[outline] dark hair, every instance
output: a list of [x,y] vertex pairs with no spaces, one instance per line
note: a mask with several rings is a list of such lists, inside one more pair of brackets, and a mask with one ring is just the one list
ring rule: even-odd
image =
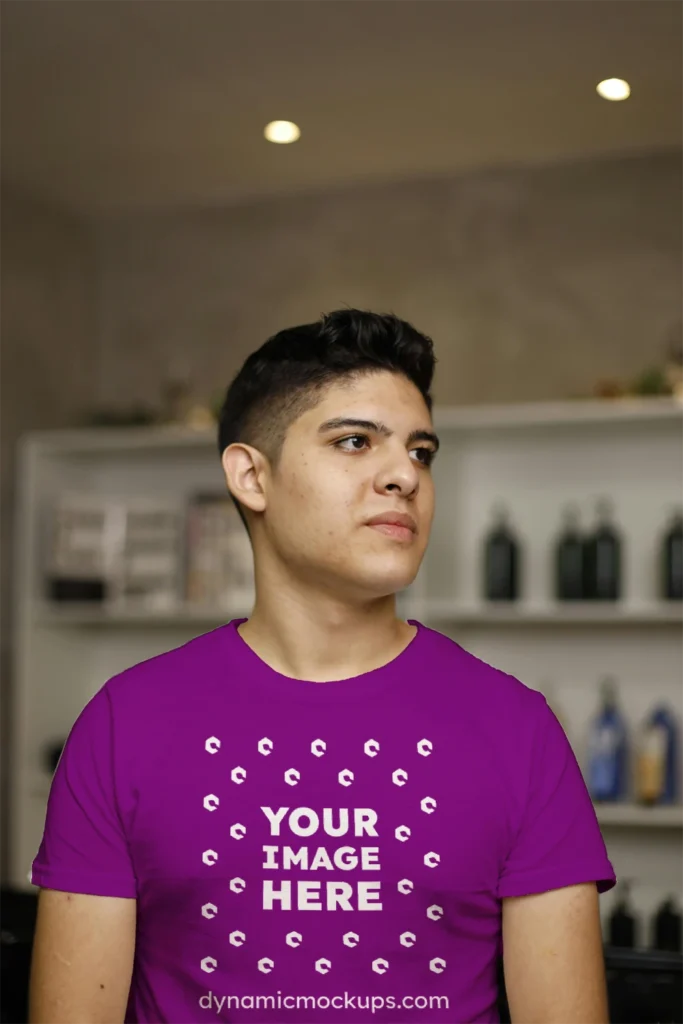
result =
[[[380,314],[352,309],[343,309],[323,315],[317,322],[281,330],[249,356],[229,386],[219,415],[218,446],[220,455],[232,443],[243,442],[261,451],[276,467],[288,427],[303,413],[317,404],[323,391],[333,383],[365,373],[387,370],[404,375],[419,389],[430,412],[432,408],[431,386],[435,363],[432,340],[393,314]],[[245,527],[246,520],[240,503],[232,496]]]

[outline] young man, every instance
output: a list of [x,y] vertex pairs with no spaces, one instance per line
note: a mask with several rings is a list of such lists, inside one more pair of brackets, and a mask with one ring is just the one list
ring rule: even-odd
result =
[[396,618],[395,594],[416,577],[428,541],[434,508],[432,463],[439,444],[431,421],[432,342],[397,318],[345,310],[274,336],[248,359],[228,390],[218,430],[225,479],[249,530],[254,552],[256,599],[252,613],[111,678],[85,708],[70,734],[53,782],[43,840],[33,867],[33,882],[41,888],[32,973],[30,1018],[33,1024],[137,1022],[496,1022],[496,957],[502,952],[512,1021],[522,1024],[606,1024],[608,1016],[597,894],[616,884],[594,811],[569,743],[542,695],[471,655],[450,639],[416,621]]

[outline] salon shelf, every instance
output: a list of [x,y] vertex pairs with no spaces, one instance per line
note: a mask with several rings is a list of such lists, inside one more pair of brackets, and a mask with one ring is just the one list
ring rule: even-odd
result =
[[489,626],[609,626],[640,626],[683,625],[683,606],[677,602],[644,604],[630,606],[626,604],[604,605],[597,602],[560,605],[518,605],[465,606],[443,600],[428,600],[425,604],[424,617],[433,622],[451,622],[456,625]]
[[658,806],[648,807],[625,803],[623,804],[594,804],[600,826],[651,828],[672,828],[679,829],[683,828],[683,805]]
[[121,628],[136,627],[198,627],[215,628],[235,618],[249,616],[254,601],[238,600],[229,608],[223,607],[219,609],[195,608],[183,605],[168,610],[110,607],[77,603],[54,605],[47,603],[35,607],[34,614],[34,624],[45,626]]
[[[405,617],[422,619],[429,624],[449,623],[465,626],[565,626],[569,627],[606,626],[683,626],[683,607],[675,604],[612,607],[584,604],[557,608],[552,606],[511,607],[465,607],[446,601],[431,600],[423,604],[407,601],[402,610]],[[249,616],[254,600],[236,598],[234,604],[219,609],[199,608],[183,605],[167,610],[125,608],[83,604],[38,604],[34,610],[34,622],[42,626],[115,627],[155,626],[178,627],[204,626],[213,628],[233,618]]]
[[[668,702],[681,722],[681,668],[683,606],[657,601],[659,537],[683,489],[683,403],[664,397],[434,408],[434,422],[442,444],[433,470],[437,501],[429,545],[415,583],[398,595],[399,616],[418,620],[462,643],[469,652],[541,691],[550,679],[577,731],[595,715],[598,677],[615,675],[628,717],[640,722],[655,701]],[[42,837],[50,778],[43,769],[43,750],[66,735],[89,698],[118,673],[228,622],[251,614],[254,595],[241,592],[226,607],[200,608],[183,604],[155,610],[49,602],[44,579],[51,511],[61,493],[168,498],[184,507],[194,494],[225,490],[214,430],[194,431],[176,427],[110,428],[38,432],[23,436],[18,449],[14,549],[12,638],[15,699],[12,710],[13,771],[9,789],[11,822],[8,878],[19,889],[28,887],[26,873]],[[576,504],[584,528],[593,522],[595,501],[608,495],[625,540],[624,600],[616,604],[557,604],[552,601],[547,565],[566,504]],[[618,875],[652,879],[652,905],[680,886],[683,810],[679,807],[643,808],[625,804],[595,806]],[[508,506],[525,555],[522,579],[525,598],[512,607],[482,603],[480,549],[494,505],[502,499]]]
[[[683,829],[683,805],[644,807],[633,804],[595,804],[596,815],[601,826],[646,829]],[[31,791],[31,796],[45,801],[49,795],[50,781],[47,777],[44,782],[39,783]]]

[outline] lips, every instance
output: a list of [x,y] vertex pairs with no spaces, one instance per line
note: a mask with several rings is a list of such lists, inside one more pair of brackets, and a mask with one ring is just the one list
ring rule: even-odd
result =
[[382,523],[372,524],[370,528],[376,532],[385,534],[397,541],[410,543],[415,539],[415,533],[409,528],[401,525]]
[[412,533],[417,533],[417,525],[415,519],[407,513],[399,512],[387,512],[378,514],[367,521],[367,525],[372,526],[380,526],[395,527],[410,531]]

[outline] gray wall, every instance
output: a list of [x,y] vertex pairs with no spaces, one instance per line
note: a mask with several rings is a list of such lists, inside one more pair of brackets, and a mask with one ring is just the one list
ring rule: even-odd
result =
[[103,398],[156,399],[161,375],[169,366],[190,371],[201,394],[223,386],[248,353],[278,328],[315,319],[321,312],[346,304],[397,312],[434,337],[438,358],[436,397],[442,403],[543,400],[590,393],[597,376],[633,374],[661,356],[662,336],[681,313],[681,154],[664,154],[551,167],[480,172],[454,179],[367,188],[256,203],[238,208],[120,220],[101,228],[104,283],[100,328],[99,390]]
[[[1,230],[1,303],[0,454],[1,531],[0,544],[0,683],[2,771],[2,812],[6,816],[11,706],[11,655],[10,644],[11,614],[12,540],[15,496],[15,447],[20,434],[31,429],[59,427],[72,423],[85,403],[90,402],[95,381],[96,331],[94,311],[95,277],[89,234],[83,225],[64,215],[3,186]],[[7,861],[7,829],[2,821],[1,869],[4,880]]]

